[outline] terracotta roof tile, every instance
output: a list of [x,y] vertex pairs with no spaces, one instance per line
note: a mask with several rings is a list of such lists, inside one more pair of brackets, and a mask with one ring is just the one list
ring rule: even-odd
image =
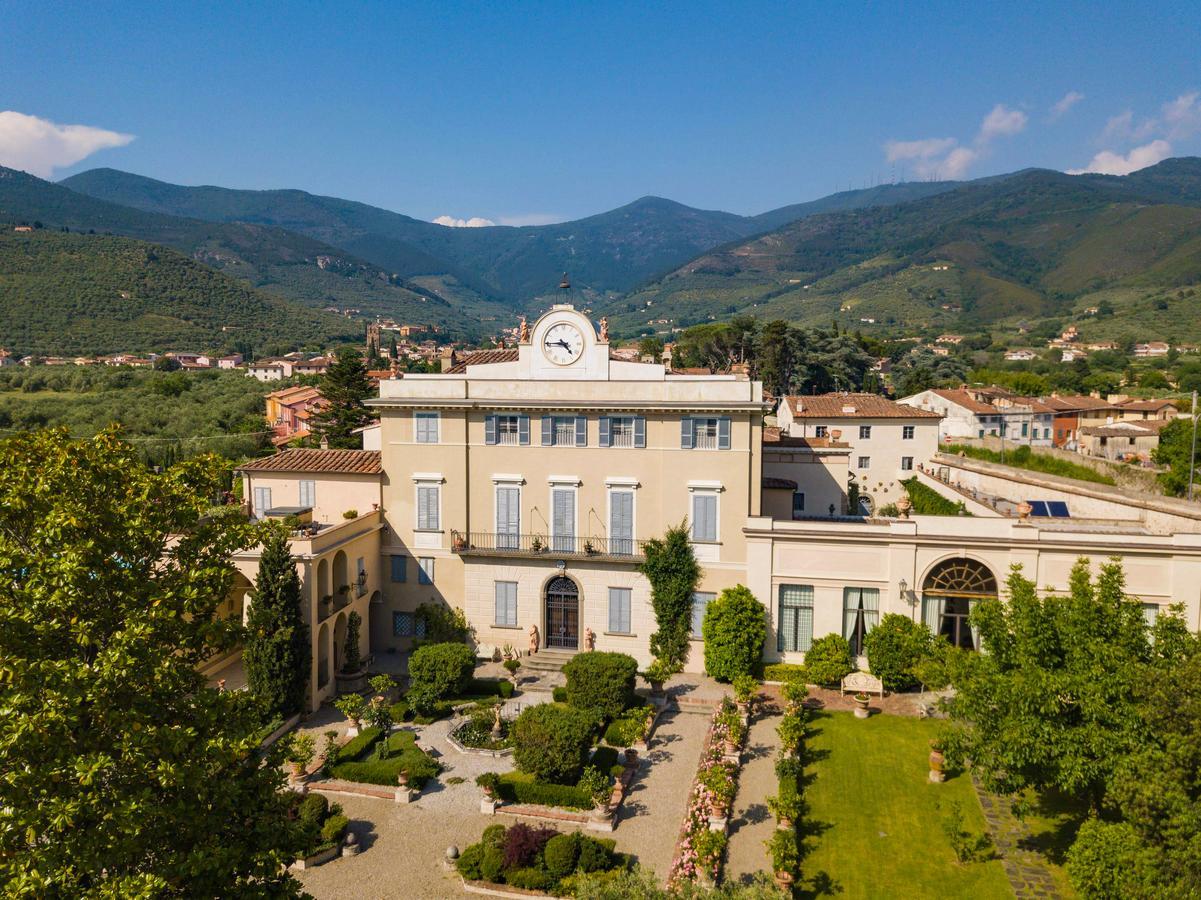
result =
[[239,467],[239,471],[256,472],[306,472],[336,474],[381,474],[381,451],[292,448],[276,454],[251,461]]
[[1153,420],[1131,420],[1096,426],[1084,426],[1079,429],[1080,433],[1093,436],[1122,437],[1144,437],[1153,435],[1172,424],[1172,420],[1151,419]]
[[975,399],[964,389],[933,389],[931,392],[945,399],[974,413],[985,414],[996,414],[1000,411],[988,404]]
[[882,396],[868,393],[829,393],[815,396],[789,396],[785,398],[794,417],[806,418],[941,418],[939,413],[897,403]]
[[466,374],[468,366],[492,364],[517,361],[520,351],[516,348],[504,348],[471,352],[460,357],[457,363],[442,374]]
[[769,476],[762,477],[762,487],[766,489],[782,489],[795,490],[797,487],[797,482],[793,480],[779,477]]

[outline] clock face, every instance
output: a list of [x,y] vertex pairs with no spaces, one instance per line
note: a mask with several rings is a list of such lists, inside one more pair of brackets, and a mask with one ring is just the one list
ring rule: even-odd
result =
[[566,365],[575,361],[581,356],[583,349],[583,336],[577,328],[567,323],[559,323],[550,327],[545,333],[543,340],[543,351],[546,357],[552,362],[559,365]]

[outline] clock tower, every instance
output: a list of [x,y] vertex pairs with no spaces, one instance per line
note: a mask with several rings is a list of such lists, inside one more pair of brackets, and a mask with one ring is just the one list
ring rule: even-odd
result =
[[609,380],[609,345],[607,339],[602,340],[588,317],[569,304],[556,304],[531,326],[528,340],[519,342],[519,377],[524,378],[552,380]]

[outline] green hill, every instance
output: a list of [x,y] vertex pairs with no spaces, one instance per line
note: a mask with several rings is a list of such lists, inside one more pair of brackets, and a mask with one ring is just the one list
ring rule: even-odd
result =
[[520,307],[535,308],[553,293],[562,272],[569,271],[572,283],[590,297],[625,292],[707,250],[818,212],[900,202],[950,189],[956,183],[890,185],[850,192],[749,217],[719,211],[701,210],[658,197],[645,197],[617,209],[568,223],[525,227],[450,228],[352,201],[293,190],[244,191],[209,186],[183,187],[109,169],[93,169],[65,179],[61,184],[84,194],[143,210],[221,222],[245,222],[274,225],[324,241],[420,283],[422,276],[444,276],[461,286]]
[[[810,216],[749,240],[732,242],[697,258],[608,307],[615,328],[627,333],[661,332],[745,311],[810,324],[839,323],[868,331],[969,330],[1015,331],[1021,325],[1089,318],[1086,337],[1109,338],[1121,334],[1194,340],[1201,336],[1201,302],[1192,291],[1201,281],[1201,159],[1176,159],[1125,177],[1073,176],[1038,169],[966,184],[930,197],[885,207]],[[1084,311],[1098,306],[1114,315],[1088,316]]]
[[17,171],[0,167],[0,222],[42,222],[48,227],[109,233],[162,244],[264,290],[318,308],[358,309],[365,315],[385,314],[402,321],[431,322],[475,334],[483,330],[478,324],[481,317],[501,310],[466,289],[444,296],[435,291],[405,281],[401,276],[321,241],[274,226],[254,223],[217,223],[114,204]]
[[359,339],[362,333],[358,324],[254,289],[164,246],[121,237],[45,230],[18,232],[6,224],[0,234],[0,346],[22,354],[67,355],[178,349],[255,351],[270,346],[291,349],[341,339]]

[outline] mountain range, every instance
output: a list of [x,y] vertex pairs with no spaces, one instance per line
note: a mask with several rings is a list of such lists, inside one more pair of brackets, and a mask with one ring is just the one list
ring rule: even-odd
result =
[[106,168],[83,172],[56,184],[0,167],[0,221],[39,221],[50,227],[107,233],[163,245],[291,303],[441,325],[457,336],[489,335],[519,312],[536,312],[553,299],[561,273],[568,271],[576,302],[609,317],[616,335],[662,333],[741,312],[811,324],[834,321],[883,333],[928,329],[1022,331],[1101,313],[1089,324],[1090,335],[1192,336],[1201,330],[1194,287],[1201,279],[1201,159],[1182,157],[1121,177],[1029,170],[967,182],[913,182],[849,191],[751,216],[697,209],[653,196],[577,221],[544,226],[452,228],[364,204],[295,190],[246,191],[209,186],[184,187]]
[[849,192],[748,217],[720,211],[701,210],[659,197],[645,197],[614,210],[570,222],[543,226],[455,228],[423,221],[361,203],[294,190],[247,191],[208,186],[184,187],[110,169],[93,169],[65,179],[61,185],[95,198],[154,213],[225,223],[239,222],[278,227],[330,244],[415,282],[438,288],[446,277],[482,296],[522,308],[553,294],[563,272],[568,272],[575,287],[591,298],[624,293],[718,245],[771,230],[797,218],[831,210],[902,202],[952,188],[953,182],[889,185]]

